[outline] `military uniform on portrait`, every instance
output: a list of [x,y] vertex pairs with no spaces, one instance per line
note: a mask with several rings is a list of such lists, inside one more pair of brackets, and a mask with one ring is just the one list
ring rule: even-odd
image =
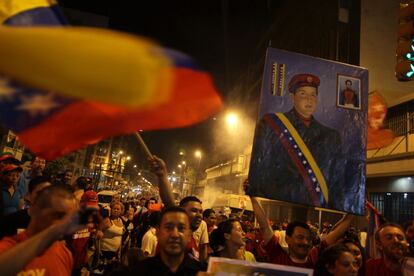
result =
[[[257,128],[256,138],[254,151],[256,157],[252,162],[258,163],[251,167],[258,169],[251,171],[251,177],[255,183],[254,187],[255,189],[254,194],[269,198],[282,198],[287,201],[295,202],[305,204],[312,204],[309,192],[304,183],[304,180],[297,167],[292,159],[273,130],[262,119]],[[309,128],[304,124],[294,109],[285,114],[300,135],[311,152],[325,179],[328,186],[329,194],[329,198],[338,198],[341,194],[342,169],[337,166],[338,162],[341,157],[341,142],[339,134],[336,130],[324,126],[312,117],[310,123]],[[329,202],[325,207],[335,208],[341,200],[335,200],[335,202]]]

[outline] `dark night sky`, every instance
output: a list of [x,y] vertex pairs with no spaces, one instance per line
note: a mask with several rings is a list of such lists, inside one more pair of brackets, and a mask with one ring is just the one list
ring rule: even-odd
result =
[[[216,85],[222,94],[227,109],[235,109],[243,113],[254,121],[257,115],[262,73],[266,49],[270,43],[274,47],[331,59],[335,59],[336,24],[338,2],[348,1],[299,0],[295,1],[278,0],[190,0],[164,1],[160,0],[142,1],[125,0],[109,1],[90,1],[60,0],[61,4],[67,7],[104,15],[109,17],[109,27],[149,37],[168,47],[180,50],[194,57],[200,65],[212,74]],[[142,134],[151,150],[165,159],[170,166],[175,165],[178,160],[178,152],[181,147],[190,152],[199,147],[204,151],[203,166],[226,160],[233,152],[217,147],[212,136],[223,114],[216,114],[217,120],[211,119],[191,127],[167,131],[156,131]],[[351,45],[360,41],[352,41]]]

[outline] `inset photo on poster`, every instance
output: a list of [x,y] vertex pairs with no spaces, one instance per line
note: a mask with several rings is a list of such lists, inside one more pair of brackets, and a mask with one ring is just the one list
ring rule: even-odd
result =
[[354,109],[361,110],[361,83],[360,79],[349,76],[343,75],[338,74],[337,79],[337,106],[343,108]]

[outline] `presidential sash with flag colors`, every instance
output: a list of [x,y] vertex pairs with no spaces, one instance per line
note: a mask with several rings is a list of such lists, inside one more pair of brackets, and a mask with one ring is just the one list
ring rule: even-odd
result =
[[325,179],[318,165],[314,159],[310,151],[296,130],[283,113],[275,113],[273,114],[267,114],[264,116],[264,120],[274,132],[279,139],[283,147],[292,159],[303,179],[311,199],[314,206],[325,206],[329,200],[329,194]]
[[[39,0],[9,0],[0,2],[0,20],[10,27],[0,27],[0,117],[5,125],[16,133],[23,144],[39,156],[52,159],[110,136],[126,134],[141,130],[165,129],[187,126],[201,121],[222,108],[222,101],[209,75],[198,66],[189,56],[173,50],[162,48],[148,40],[130,35],[106,30],[89,28],[61,27],[64,22],[55,1]],[[20,28],[15,26],[31,26],[34,25],[57,25],[53,27]]]

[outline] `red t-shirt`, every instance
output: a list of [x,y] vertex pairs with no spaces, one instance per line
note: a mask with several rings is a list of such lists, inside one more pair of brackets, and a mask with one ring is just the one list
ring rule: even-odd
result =
[[402,270],[394,271],[387,268],[382,257],[378,259],[371,259],[366,262],[365,275],[368,276],[401,276],[403,275],[401,271]]
[[321,252],[327,247],[326,241],[322,241],[320,245],[312,248],[308,257],[307,261],[304,263],[297,263],[291,260],[287,252],[282,248],[280,244],[277,236],[273,235],[272,239],[265,245],[264,249],[266,250],[270,263],[282,265],[292,266],[299,267],[315,269],[314,268]]
[[[23,275],[36,275],[53,276],[58,275],[60,276],[71,275],[73,263],[72,255],[63,243],[59,242],[54,242],[48,249],[28,263],[21,272],[17,274],[18,276]],[[25,230],[24,232],[12,237],[7,237],[1,240],[0,241],[0,254],[1,254],[14,247],[19,243],[24,241],[29,238]]]

